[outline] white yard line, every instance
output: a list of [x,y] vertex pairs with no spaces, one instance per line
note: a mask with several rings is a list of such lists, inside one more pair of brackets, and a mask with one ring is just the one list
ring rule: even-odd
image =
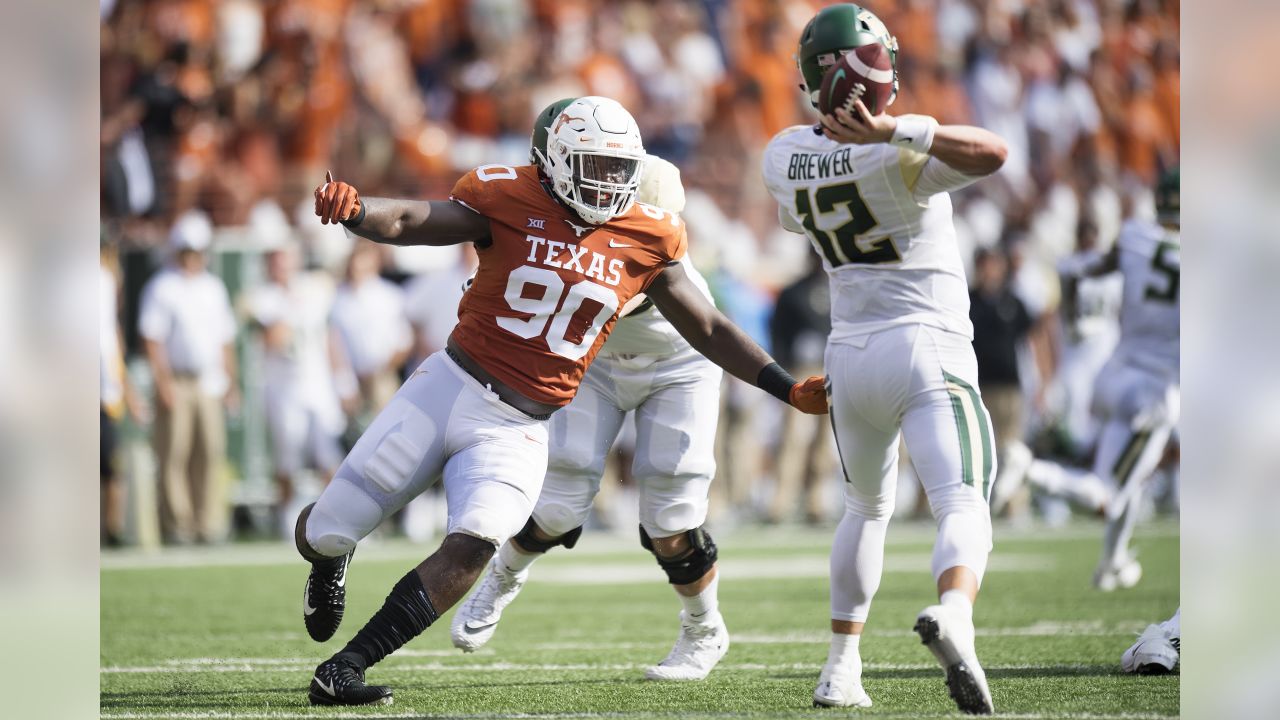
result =
[[[334,711],[330,708],[321,708],[315,712],[263,711],[258,710],[236,711],[182,711],[149,713],[132,711],[118,712],[106,710],[99,716],[113,720],[148,720],[170,717],[180,720],[234,720],[249,719],[276,720],[313,719],[319,717],[336,720],[358,720],[368,718],[388,720],[432,719],[447,717],[454,720],[496,720],[502,717],[525,720],[574,720],[589,717],[607,717],[611,719],[624,720],[630,717],[764,717],[764,712],[723,712],[651,711],[639,710],[632,712],[486,712],[482,714],[456,715],[437,715],[430,712],[395,711],[349,712]],[[1155,714],[1155,712],[1054,712],[1050,715],[1039,712],[1001,712],[1000,717],[1019,720],[1166,720],[1176,716]],[[897,714],[876,714],[876,717],[900,717],[907,719],[930,717],[955,717],[955,712],[897,712]],[[800,713],[800,707],[791,712]]]
[[[597,585],[665,583],[661,570],[638,551],[634,559],[604,563],[590,557],[576,554],[540,563],[534,574],[534,582],[573,585]],[[725,553],[718,563],[721,574],[729,578],[749,580],[756,579],[822,578],[829,576],[829,556],[812,553],[748,558]],[[288,563],[300,572],[304,566],[299,559],[282,560],[275,551],[265,550],[259,555],[224,554],[217,552],[186,554],[171,553],[102,559],[104,569],[274,566]],[[990,558],[988,572],[1041,572],[1055,570],[1058,562],[1053,555],[1036,553],[995,553]],[[929,552],[890,552],[885,555],[884,568],[885,573],[928,573],[932,564]],[[363,554],[359,560],[369,561]]]
[[[315,658],[241,657],[198,657],[170,659],[158,665],[138,666],[110,666],[101,668],[101,672],[108,674],[151,673],[299,672],[313,670]],[[454,650],[404,648],[385,666],[393,670],[419,671],[482,672],[514,670],[529,671],[629,670],[646,668],[646,664],[572,663],[562,664],[525,664],[500,661],[485,663],[396,663],[397,658],[476,658]],[[1043,637],[1058,636],[1127,637],[1135,635],[1146,625],[1143,620],[1129,620],[1108,624],[1097,621],[1038,622],[1028,626],[1014,627],[979,628],[977,634],[984,637]],[[667,645],[666,640],[649,642],[560,642],[534,643],[527,646],[526,651],[575,651],[660,650]],[[777,634],[743,634],[733,636],[733,643],[741,645],[826,645],[830,635],[817,632],[796,632]],[[766,670],[793,667],[797,669],[816,669],[818,665],[722,664],[721,668],[744,670]],[[908,629],[873,630],[875,637],[914,637],[915,633]],[[930,664],[915,665],[868,664],[864,667],[890,670],[934,667]],[[492,649],[486,648],[478,652],[479,657],[497,657]],[[1020,665],[1011,667],[1026,669],[1046,666]]]
[[[206,547],[111,551],[101,553],[102,570],[230,566],[298,565],[301,561],[291,543],[272,542]],[[778,526],[726,531],[716,537],[727,559],[734,552],[747,553],[757,550],[800,550],[812,553],[825,553],[829,550],[834,528],[811,529],[794,526]],[[1048,542],[1095,539],[1101,537],[1102,527],[1091,522],[1077,522],[1062,528],[1029,527],[1017,528],[998,523],[995,528],[996,549],[991,559],[995,562],[1002,554],[1000,548],[1002,541]],[[647,558],[639,548],[629,529],[625,535],[605,531],[590,533],[572,552],[572,557],[587,559],[603,555],[634,554],[638,560]],[[362,541],[360,561],[418,561],[434,547],[434,542],[425,545],[402,539],[382,540]],[[931,523],[896,522],[891,528],[886,544],[888,548],[929,545],[933,542],[935,530]],[[1176,522],[1159,521],[1142,527],[1139,532],[1142,537],[1178,537],[1179,530]]]
[[[199,659],[199,663],[191,664],[175,662],[152,666],[113,666],[101,668],[100,672],[106,674],[186,674],[243,672],[264,674],[311,672],[315,667],[315,660],[289,659],[273,659],[269,662],[254,662],[255,659],[229,659],[225,662],[217,662],[213,659]],[[473,673],[519,672],[639,671],[650,667],[653,663],[521,663],[497,662],[482,664],[450,664],[436,663],[385,663],[382,669],[389,672],[450,672]],[[720,663],[717,670],[757,672],[782,670],[819,671],[823,664],[816,663]],[[1029,670],[1066,671],[1090,669],[1095,666],[1074,664],[1041,665],[1025,664],[987,666],[988,671],[1012,670],[1023,671]],[[864,670],[903,671],[924,670],[938,667],[936,663],[871,663],[864,663]]]

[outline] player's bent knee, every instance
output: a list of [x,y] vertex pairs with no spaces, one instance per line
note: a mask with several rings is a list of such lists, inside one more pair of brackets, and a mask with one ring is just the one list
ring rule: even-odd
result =
[[938,488],[927,492],[929,503],[935,518],[940,521],[944,516],[957,513],[965,513],[985,516],[989,525],[990,509],[989,502],[975,486],[956,483],[942,488]]
[[[557,502],[549,502],[535,507],[530,522],[535,523],[546,535],[555,536],[561,536],[575,531],[580,535],[582,526],[589,510],[589,501],[587,507],[580,509]],[[521,538],[531,525],[526,524],[525,529],[515,537]],[[527,548],[522,539],[521,545]]]
[[[582,526],[580,525],[564,532],[557,532],[542,525],[531,516],[523,528],[511,538],[522,548],[527,551],[537,553],[544,553],[557,546],[562,546],[571,550],[576,544],[582,533]],[[540,529],[546,534],[557,536],[549,540],[545,540],[538,537],[536,531]]]
[[956,567],[967,567],[974,573],[980,584],[984,575],[992,545],[992,529],[989,510],[985,504],[975,504],[971,502],[952,502],[940,507],[935,506],[934,511],[938,526],[931,566],[932,573],[936,581],[947,570]]
[[382,522],[384,515],[383,508],[360,488],[338,476],[329,485],[316,503],[312,506],[305,523],[305,542],[316,551],[325,557],[337,557],[350,552],[358,542]]
[[309,562],[321,561],[329,557],[319,552],[311,546],[306,537],[306,531],[308,520],[316,503],[312,503],[305,506],[299,514],[295,524],[294,534],[295,544],[300,555]]
[[707,507],[705,500],[703,502],[681,501],[669,503],[654,513],[652,522],[644,525],[652,525],[648,530],[651,535],[670,536],[685,533],[691,529],[699,527],[706,521]]
[[867,520],[884,520],[890,518],[894,511],[896,498],[894,494],[870,494],[859,492],[851,486],[847,486],[845,496],[845,508],[847,512]]
[[490,539],[474,535],[464,531],[451,531],[446,536],[438,552],[448,558],[455,566],[477,574],[480,572],[496,551],[497,547]]
[[640,530],[641,546],[655,555],[659,565],[668,576],[670,585],[686,585],[696,582],[705,576],[715,565],[718,555],[718,550],[710,534],[700,527],[687,531],[684,535],[688,542],[688,549],[674,557],[663,556],[655,548],[654,541],[641,525]]

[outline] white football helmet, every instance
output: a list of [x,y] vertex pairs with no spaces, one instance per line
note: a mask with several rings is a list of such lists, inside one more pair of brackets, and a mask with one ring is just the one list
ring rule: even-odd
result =
[[552,183],[555,193],[585,221],[596,226],[627,212],[635,202],[645,152],[637,125],[629,112],[618,102],[605,97],[585,96],[569,104],[551,124],[548,137],[545,170]]

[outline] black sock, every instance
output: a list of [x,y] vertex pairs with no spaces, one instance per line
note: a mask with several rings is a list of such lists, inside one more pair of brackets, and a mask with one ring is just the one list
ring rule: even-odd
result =
[[421,633],[437,619],[438,615],[431,603],[416,571],[412,570],[397,582],[382,606],[340,653],[363,668],[373,665]]

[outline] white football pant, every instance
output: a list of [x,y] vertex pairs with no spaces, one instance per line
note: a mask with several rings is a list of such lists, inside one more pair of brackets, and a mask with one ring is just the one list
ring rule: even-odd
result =
[[1176,377],[1138,367],[1117,358],[1107,364],[1098,377],[1094,392],[1094,410],[1102,424],[1094,464],[1094,474],[1112,490],[1112,499],[1107,508],[1108,525],[1104,541],[1103,562],[1117,566],[1126,556],[1143,495],[1150,478],[1162,459],[1170,436],[1180,417],[1180,392]]
[[864,623],[881,578],[885,536],[896,493],[899,436],[903,437],[939,528],[931,562],[935,580],[947,569],[964,565],[982,581],[992,543],[988,494],[996,469],[993,429],[977,388],[977,365],[970,341],[962,335],[920,325],[906,325],[828,344],[826,355],[832,422],[846,480],[846,508],[835,535],[831,558],[831,618]]
[[547,460],[547,421],[536,420],[507,404],[440,351],[426,358],[364,432],[314,506],[305,528],[307,541],[320,554],[335,557],[346,553],[383,521],[443,477],[449,517],[448,532],[469,534],[499,546],[525,525],[541,487]]
[[[291,477],[307,467],[329,472],[343,459],[339,439],[343,429],[343,417],[335,403],[318,403],[304,396],[308,389],[268,384],[265,389],[266,409],[274,471]],[[310,389],[322,394],[325,389]]]
[[599,354],[588,370],[574,400],[550,419],[550,455],[545,480],[532,514],[539,527],[552,536],[562,535],[584,524],[603,475],[606,458],[629,411],[634,411],[636,433],[633,472],[639,494],[640,523],[651,538],[669,537],[701,526],[706,520],[709,487],[715,472],[714,450],[722,370],[692,349],[671,356]]

